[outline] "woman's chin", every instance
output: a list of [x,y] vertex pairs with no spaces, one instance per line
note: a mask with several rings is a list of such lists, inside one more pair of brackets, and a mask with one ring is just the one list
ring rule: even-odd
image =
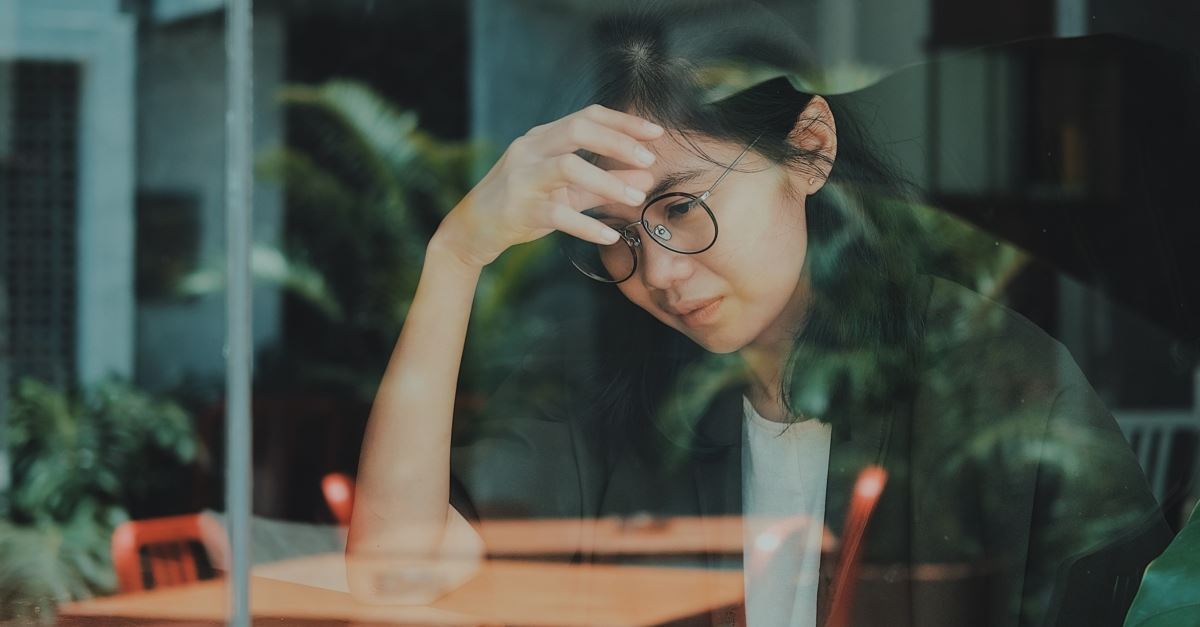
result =
[[736,352],[740,350],[744,347],[746,343],[738,341],[721,333],[714,329],[710,329],[706,331],[700,332],[692,330],[684,332],[691,340],[708,352],[716,354],[727,354]]
[[696,326],[690,326],[681,322],[677,317],[665,314],[658,317],[662,322],[687,337],[693,342],[708,352],[716,354],[724,354],[735,353],[741,349],[750,342],[736,333],[731,329],[728,320],[718,320],[708,324]]

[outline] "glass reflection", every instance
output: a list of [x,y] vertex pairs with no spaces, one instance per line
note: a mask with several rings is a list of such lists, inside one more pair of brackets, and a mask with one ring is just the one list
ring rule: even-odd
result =
[[[1100,625],[1145,619],[1194,599],[1196,504],[1199,292],[1186,280],[1196,231],[1187,154],[1196,130],[1190,9],[1131,12],[1111,1],[962,8],[922,1],[886,7],[847,3],[600,3],[264,2],[255,10],[255,314],[253,612],[261,619],[415,624]],[[0,283],[0,455],[0,600],[1,616],[50,620],[224,620],[228,524],[221,492],[224,458],[223,24],[219,2],[56,3],[56,12],[22,0],[0,4]],[[627,281],[606,286],[579,275],[554,238],[595,250],[611,225],[636,220],[649,191],[699,194],[761,133],[762,137],[705,201],[721,231],[710,250],[685,256],[645,242]],[[97,23],[96,57],[49,56],[8,42],[68,44],[68,24]]]

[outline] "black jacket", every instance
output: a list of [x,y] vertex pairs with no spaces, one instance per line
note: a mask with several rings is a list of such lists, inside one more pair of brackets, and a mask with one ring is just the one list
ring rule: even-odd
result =
[[[835,425],[826,493],[826,525],[840,538],[853,483],[862,469],[877,462],[889,471],[889,481],[867,531],[854,606],[854,625],[924,626],[1121,625],[1147,563],[1164,549],[1171,537],[1129,445],[1063,346],[1024,318],[951,282],[931,278],[927,285],[926,338],[914,392],[884,411]],[[525,357],[489,406],[496,408],[471,442],[457,444],[452,451],[452,504],[469,518],[548,517],[584,520],[643,512],[660,515],[710,516],[741,513],[741,391],[733,387],[717,395],[665,464],[632,455],[607,462],[586,434],[588,390],[576,375],[590,357],[558,336]],[[741,568],[741,555],[707,554],[672,558],[677,563],[714,568]],[[836,572],[835,554],[823,558],[818,606],[825,607]],[[697,619],[699,624],[722,624],[729,617],[717,614]],[[577,560],[608,559],[580,552]]]

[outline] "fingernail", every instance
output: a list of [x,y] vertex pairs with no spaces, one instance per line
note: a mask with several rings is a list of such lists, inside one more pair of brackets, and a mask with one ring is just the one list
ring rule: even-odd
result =
[[635,154],[640,163],[647,166],[652,164],[655,159],[655,155],[644,147],[638,146],[635,150]]
[[626,186],[625,193],[630,201],[638,203],[642,202],[645,198],[645,193],[631,186]]
[[658,125],[648,121],[644,121],[643,125],[646,130],[651,133],[655,133],[663,131],[662,127]]
[[606,226],[601,228],[601,239],[607,243],[610,244],[616,243],[620,236],[618,232],[609,227]]

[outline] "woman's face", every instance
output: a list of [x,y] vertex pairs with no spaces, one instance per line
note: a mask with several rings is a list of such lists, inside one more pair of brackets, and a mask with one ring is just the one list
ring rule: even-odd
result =
[[[804,188],[791,195],[786,193],[790,173],[751,150],[746,153],[706,200],[716,218],[720,234],[711,248],[695,255],[677,254],[655,243],[637,226],[641,242],[636,274],[616,286],[630,300],[667,325],[678,330],[712,353],[730,353],[752,345],[767,348],[778,342],[789,342],[801,324],[807,301],[807,282],[802,280],[807,247]],[[719,166],[697,154],[694,148],[671,132],[648,144],[658,158],[650,169],[656,184],[668,179],[682,181],[670,187],[652,191],[650,195],[679,190],[698,195],[710,187],[745,147],[693,137],[693,141]],[[634,207],[609,207],[631,223],[641,216]]]

